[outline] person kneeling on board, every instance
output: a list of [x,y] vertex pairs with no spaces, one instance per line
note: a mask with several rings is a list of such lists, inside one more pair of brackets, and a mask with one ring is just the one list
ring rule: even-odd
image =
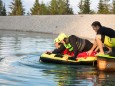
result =
[[76,60],[78,54],[82,52],[86,52],[86,51],[90,50],[93,45],[89,40],[80,38],[74,35],[67,36],[66,34],[62,33],[60,35],[59,33],[58,39],[64,46],[64,47],[70,51],[70,52],[74,52],[74,56],[70,58],[72,59],[70,60]]
[[88,50],[89,55],[96,47],[99,47],[100,52],[98,53],[103,54],[104,54],[103,45],[103,44],[107,46],[109,49],[109,50],[113,51],[108,55],[113,56],[115,56],[115,31],[113,29],[106,27],[102,26],[100,22],[98,21],[96,21],[92,23],[92,27],[95,32],[96,32],[96,36],[95,41],[92,48],[91,48],[89,52]]

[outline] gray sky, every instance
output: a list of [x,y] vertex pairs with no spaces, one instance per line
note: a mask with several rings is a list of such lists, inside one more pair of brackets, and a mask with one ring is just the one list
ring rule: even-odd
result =
[[[33,5],[35,1],[36,0],[22,0],[23,5],[26,10],[27,13]],[[70,5],[73,9],[74,13],[77,14],[79,10],[78,5],[80,1],[81,0],[70,0]],[[97,10],[97,8],[99,0],[91,0],[91,9],[95,10],[96,12]],[[12,3],[12,0],[1,0],[6,4],[6,8],[8,12],[10,9],[8,8],[10,4],[11,1]],[[42,1],[47,4],[52,0],[39,0],[41,4]],[[112,1],[113,0],[111,0],[111,1]]]

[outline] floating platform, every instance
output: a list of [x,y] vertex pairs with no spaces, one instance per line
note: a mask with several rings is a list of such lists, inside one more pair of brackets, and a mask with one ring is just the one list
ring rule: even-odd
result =
[[82,57],[77,58],[77,60],[72,60],[70,56],[66,55],[50,54],[43,53],[40,57],[40,59],[42,62],[53,63],[60,64],[64,64],[77,65],[92,65],[96,64],[97,58],[98,57],[84,57],[86,58]]
[[115,71],[115,57],[107,55],[97,55],[97,66],[99,70],[104,71]]

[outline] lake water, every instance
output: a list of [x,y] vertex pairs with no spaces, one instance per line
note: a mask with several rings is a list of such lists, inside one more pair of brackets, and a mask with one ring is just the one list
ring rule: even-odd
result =
[[96,70],[96,68],[92,66],[88,66],[82,65],[83,66],[77,65],[68,65],[43,63],[39,62],[40,55],[47,50],[52,50],[54,49],[53,40],[56,36],[57,35],[39,33],[25,32],[10,31],[6,31],[0,30],[0,59],[1,57],[0,66],[0,86],[115,86],[115,74],[114,72],[110,73],[106,73],[102,72]]

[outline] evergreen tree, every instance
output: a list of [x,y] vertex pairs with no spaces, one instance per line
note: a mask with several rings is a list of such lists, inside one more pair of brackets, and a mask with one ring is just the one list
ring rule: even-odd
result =
[[104,5],[103,0],[101,0],[99,1],[98,10],[98,14],[103,14],[104,12]]
[[98,10],[98,14],[109,14],[110,13],[110,9],[108,8],[110,8],[108,2],[111,0],[101,0],[99,1]]
[[6,12],[5,3],[4,5],[1,13],[3,15],[1,16],[6,16]]
[[54,15],[60,15],[73,14],[73,12],[72,8],[70,8],[69,4],[69,0],[52,0],[49,7],[50,9],[50,13]]
[[5,3],[4,6],[2,0],[0,0],[0,15],[2,16],[6,16],[6,12]]
[[64,15],[73,14],[73,11],[71,7],[70,9],[69,0],[58,0],[58,2],[59,14]]
[[84,8],[83,13],[86,14],[90,14],[91,10],[90,9],[90,0],[85,0],[84,3]]
[[9,12],[9,15],[13,16],[16,15],[14,16],[19,15],[24,15],[25,14],[24,9],[22,5],[22,4],[21,0],[13,0],[13,2],[11,2],[11,4],[9,8],[11,9],[11,12]]
[[66,8],[66,4],[64,0],[58,0],[58,14],[61,15],[67,14],[66,13],[67,9]]
[[0,0],[0,15],[2,15],[3,5],[3,4],[2,0]]
[[112,14],[115,14],[115,0],[113,0],[112,5],[113,3],[112,10]]
[[40,15],[49,15],[50,14],[48,6],[46,6],[42,1],[42,4],[40,4]]
[[36,0],[33,7],[30,9],[31,13],[31,15],[39,15],[40,13],[40,5],[38,0]]
[[84,9],[84,2],[85,1],[81,0],[78,7],[79,7],[80,11],[80,12],[77,13],[82,14]]
[[110,14],[110,5],[108,4],[110,0],[104,0],[104,5],[105,9],[104,10],[104,14]]
[[95,13],[91,10],[90,9],[90,0],[81,0],[79,4],[79,5],[80,12],[77,13],[81,14],[88,14]]
[[73,14],[73,12],[72,8],[70,8],[69,0],[66,0],[66,13],[69,14]]
[[59,8],[57,0],[51,0],[49,8],[50,9],[50,13],[51,15],[55,15],[58,14],[58,6]]

